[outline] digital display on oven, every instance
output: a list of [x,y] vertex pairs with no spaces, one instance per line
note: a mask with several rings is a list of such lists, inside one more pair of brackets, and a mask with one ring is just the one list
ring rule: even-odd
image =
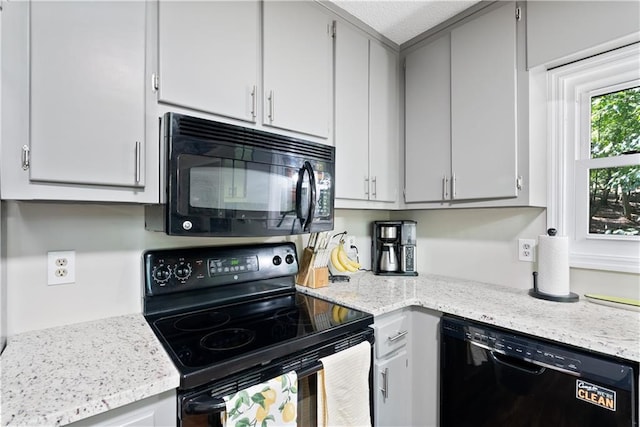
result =
[[257,256],[248,256],[244,257],[215,258],[208,260],[208,270],[210,276],[215,276],[258,271],[258,260]]

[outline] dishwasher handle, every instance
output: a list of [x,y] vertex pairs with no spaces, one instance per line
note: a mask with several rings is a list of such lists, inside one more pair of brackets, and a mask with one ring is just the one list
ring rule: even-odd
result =
[[539,375],[543,373],[547,368],[537,364],[523,359],[519,359],[513,358],[511,359],[517,360],[517,364],[510,361],[503,355],[495,351],[490,351],[489,353],[493,361],[498,364],[506,366],[510,368],[515,369],[522,372],[533,375]]

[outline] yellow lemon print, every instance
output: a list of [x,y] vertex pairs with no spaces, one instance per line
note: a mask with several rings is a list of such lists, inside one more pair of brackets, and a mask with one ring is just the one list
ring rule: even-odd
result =
[[282,418],[285,423],[288,423],[294,420],[296,416],[295,406],[291,402],[287,402],[284,406],[282,413]]
[[265,419],[269,412],[269,405],[265,404],[264,408],[260,405],[257,410],[256,413],[256,421],[259,423],[263,423],[261,422]]
[[268,406],[274,403],[276,399],[276,394],[275,390],[271,389],[267,389],[269,390],[266,390],[261,393],[264,397],[264,402],[265,406]]

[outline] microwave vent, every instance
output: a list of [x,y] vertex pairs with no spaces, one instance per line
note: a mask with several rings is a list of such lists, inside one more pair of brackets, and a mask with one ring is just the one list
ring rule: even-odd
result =
[[272,149],[280,152],[284,151],[307,158],[329,161],[334,161],[334,148],[330,146],[252,129],[188,116],[174,115],[174,120],[177,119],[177,134],[208,141],[214,141],[218,143],[240,144],[261,149]]

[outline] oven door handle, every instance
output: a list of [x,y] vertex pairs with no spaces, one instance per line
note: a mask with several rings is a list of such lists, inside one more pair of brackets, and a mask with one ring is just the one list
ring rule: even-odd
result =
[[[219,397],[214,397],[208,394],[205,394],[190,398],[183,403],[183,409],[186,414],[191,415],[211,415],[216,413],[220,413],[226,410],[226,403],[224,399]],[[324,368],[320,361],[296,372],[298,378],[303,378],[316,373]]]
[[222,398],[214,397],[207,395],[201,395],[189,399],[184,402],[184,412],[189,415],[206,415],[225,411],[226,407],[226,402]]

